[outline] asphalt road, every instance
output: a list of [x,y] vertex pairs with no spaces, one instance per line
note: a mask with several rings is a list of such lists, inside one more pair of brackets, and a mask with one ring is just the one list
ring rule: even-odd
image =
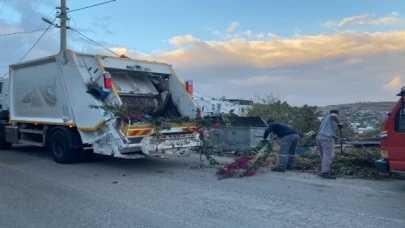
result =
[[369,228],[376,227],[405,227],[405,182],[394,181],[334,180],[323,180],[313,175],[292,172],[282,173],[265,172],[249,178],[220,180],[215,179],[215,169],[189,169],[199,161],[195,157],[171,158],[167,160],[156,159],[122,160],[107,158],[99,158],[90,163],[63,165],[54,163],[46,153],[36,148],[23,148],[12,151],[0,151],[0,228],[36,228],[121,227],[125,228],[140,227],[178,228],[217,227],[323,227],[365,227]]

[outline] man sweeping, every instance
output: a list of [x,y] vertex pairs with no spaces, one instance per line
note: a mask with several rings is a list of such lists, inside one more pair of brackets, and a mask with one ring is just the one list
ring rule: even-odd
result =
[[280,172],[284,172],[288,169],[292,169],[294,161],[296,150],[297,145],[300,139],[298,133],[290,126],[286,124],[274,122],[276,121],[271,119],[267,121],[268,125],[263,136],[263,140],[266,141],[270,133],[273,132],[279,138],[281,138],[281,142],[279,156],[279,160],[278,164],[272,171]]
[[337,110],[331,110],[327,116],[322,119],[318,134],[316,138],[317,147],[320,153],[321,159],[321,172],[319,175],[320,177],[328,179],[336,179],[336,175],[331,171],[331,167],[334,156],[335,149],[334,142],[334,138],[338,137],[334,134],[339,126],[344,126],[340,122],[339,117],[338,119],[339,111]]

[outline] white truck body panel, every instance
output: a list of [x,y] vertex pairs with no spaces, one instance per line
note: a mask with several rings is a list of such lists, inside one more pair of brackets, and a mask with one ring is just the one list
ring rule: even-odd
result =
[[25,121],[42,122],[63,124],[64,123],[74,123],[73,116],[68,103],[66,90],[61,77],[62,76],[55,57],[51,57],[38,60],[35,62],[30,62],[23,64],[12,66],[10,72],[10,108],[12,111],[9,118],[13,121]]
[[[116,117],[99,109],[91,109],[89,105],[122,104],[120,94],[141,94],[160,95],[151,81],[142,76],[136,77],[127,76],[130,72],[138,71],[169,75],[168,84],[171,94],[173,103],[181,115],[195,118],[195,106],[192,98],[173,70],[171,65],[161,63],[85,54],[67,51],[67,64],[62,65],[59,60],[59,55],[49,57],[10,66],[10,121],[16,123],[30,123],[48,125],[62,125],[72,127],[77,127],[83,143],[91,145],[95,153],[110,155],[125,158],[132,158],[137,157],[133,152],[140,152],[148,154],[182,150],[199,146],[201,142],[194,124],[179,124],[170,130],[161,131],[163,137],[158,138],[150,135],[155,132],[155,128],[149,123],[126,124],[118,127],[115,123]],[[113,80],[113,89],[104,102],[96,99],[92,95],[87,93],[86,83],[90,81],[96,82],[103,87],[103,74],[109,70],[120,71],[111,75]]]

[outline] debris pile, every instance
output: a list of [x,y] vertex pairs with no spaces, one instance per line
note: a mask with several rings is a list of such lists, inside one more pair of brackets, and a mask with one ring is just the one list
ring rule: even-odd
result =
[[[378,173],[375,167],[374,162],[380,158],[380,148],[345,148],[344,152],[336,151],[332,166],[332,171],[336,173],[338,176],[355,178],[370,179],[385,179],[389,178],[394,179],[405,179],[405,178],[400,175],[394,173],[388,177],[382,175]],[[294,169],[298,171],[314,173],[319,173],[321,165],[319,152],[317,152],[315,148],[312,148],[310,152],[303,154],[297,155],[295,161]]]
[[[375,167],[375,161],[380,158],[380,148],[345,148],[342,154],[341,150],[336,150],[331,170],[341,177],[349,178],[372,179],[378,180],[389,179],[396,179],[405,180],[405,177],[399,174],[395,173],[390,174],[389,176],[378,173]],[[279,145],[273,141],[266,143],[262,142],[257,146],[251,149],[249,152],[235,158],[235,162],[232,163],[219,168],[217,172],[219,179],[234,177],[242,177],[255,175],[260,168],[273,168],[277,165],[278,161]],[[319,151],[316,150],[316,147],[312,147],[309,152],[296,155],[294,166],[294,171],[306,172],[316,174],[320,172],[321,164]]]

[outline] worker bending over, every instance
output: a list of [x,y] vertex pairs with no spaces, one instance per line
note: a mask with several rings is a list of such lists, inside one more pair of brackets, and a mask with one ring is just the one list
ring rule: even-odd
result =
[[271,119],[267,121],[268,125],[263,136],[263,140],[266,141],[270,133],[273,132],[279,138],[281,138],[281,143],[279,155],[279,160],[278,165],[271,171],[281,172],[285,172],[286,169],[292,169],[294,161],[296,150],[297,145],[300,139],[298,134],[291,126],[284,124],[275,122],[275,121]]

